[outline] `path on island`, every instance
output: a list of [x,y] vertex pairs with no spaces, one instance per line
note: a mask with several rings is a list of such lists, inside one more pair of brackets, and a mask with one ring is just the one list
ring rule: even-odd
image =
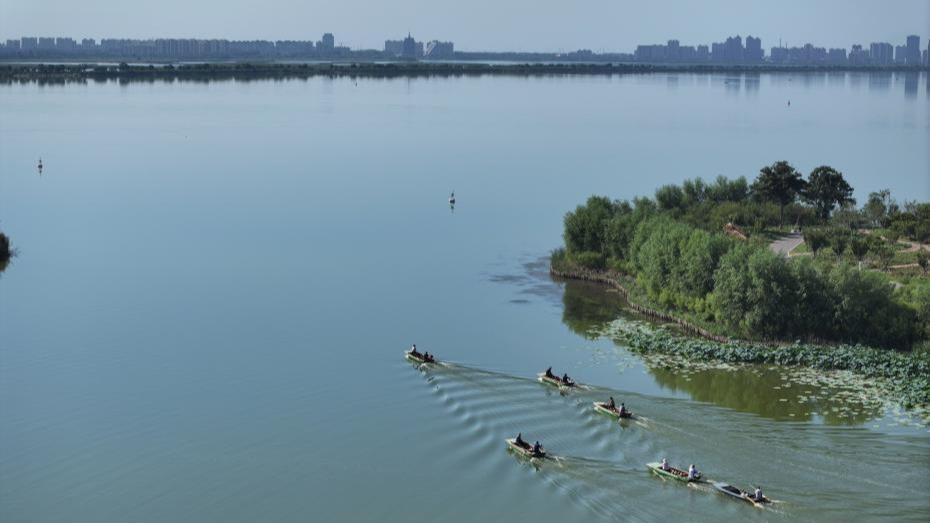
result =
[[798,247],[804,241],[802,233],[791,233],[772,242],[769,246],[770,249],[777,254],[783,254],[786,256],[790,256],[791,251]]

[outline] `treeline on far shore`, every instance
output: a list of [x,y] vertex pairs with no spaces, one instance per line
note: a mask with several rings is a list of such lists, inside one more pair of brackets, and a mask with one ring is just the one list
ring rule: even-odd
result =
[[879,72],[917,72],[926,68],[899,66],[818,66],[674,64],[545,62],[501,64],[469,62],[408,62],[296,63],[258,62],[167,64],[124,64],[39,64],[17,63],[0,64],[0,83],[27,82],[60,82],[117,79],[132,81],[185,79],[194,80],[224,79],[307,78],[316,76],[390,78],[397,77],[516,76],[612,75],[666,72],[673,73],[730,73],[749,74],[791,72],[837,72],[856,71]]
[[[654,198],[644,197],[622,202],[595,195],[565,216],[564,247],[553,252],[552,267],[563,273],[574,268],[615,272],[631,283],[630,300],[674,315],[717,334],[745,340],[793,341],[801,340],[825,343],[858,343],[885,348],[930,350],[930,280],[927,276],[930,233],[930,203],[911,202],[897,203],[886,190],[870,194],[862,206],[857,208],[852,189],[837,170],[824,165],[815,169],[805,178],[785,161],[762,168],[752,184],[742,177],[734,180],[721,177],[708,184],[700,178],[658,188]],[[819,246],[790,258],[773,252],[768,244],[799,228]],[[889,252],[904,259],[900,271],[891,271],[886,260]]]

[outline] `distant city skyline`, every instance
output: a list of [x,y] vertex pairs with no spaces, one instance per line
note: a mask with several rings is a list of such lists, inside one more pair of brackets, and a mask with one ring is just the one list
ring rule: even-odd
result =
[[766,51],[760,38],[747,35],[745,39],[737,35],[710,44],[684,45],[678,40],[670,39],[664,44],[641,44],[632,52],[596,53],[586,48],[563,53],[477,52],[468,50],[456,53],[454,42],[434,40],[427,42],[416,40],[410,32],[404,39],[384,40],[383,49],[357,49],[336,45],[336,36],[325,32],[319,40],[248,40],[159,38],[151,39],[88,38],[24,36],[18,39],[0,40],[0,59],[90,59],[101,58],[125,60],[265,60],[288,59],[331,60],[458,60],[493,59],[544,60],[632,62],[647,64],[684,64],[818,66],[926,66],[930,57],[930,47],[922,49],[920,35],[908,35],[902,46],[887,42],[870,42],[868,46],[855,44],[848,48],[827,48],[809,42],[800,46],[786,47],[782,42]]
[[847,1],[825,0],[814,2],[791,0],[765,5],[732,0],[709,0],[700,3],[686,2],[641,3],[618,0],[568,8],[563,3],[514,0],[504,3],[481,0],[437,6],[434,0],[398,0],[388,3],[348,0],[335,4],[320,1],[270,0],[259,8],[216,0],[166,0],[156,3],[127,0],[85,0],[78,2],[59,0],[0,0],[0,40],[24,36],[69,36],[75,38],[189,38],[243,40],[314,40],[325,31],[336,34],[336,45],[359,49],[382,49],[385,39],[402,37],[409,32],[427,39],[455,41],[457,49],[479,51],[529,51],[552,52],[590,49],[596,52],[631,52],[640,44],[663,44],[672,38],[688,45],[711,43],[724,35],[751,35],[761,38],[766,49],[777,45],[779,40],[787,46],[800,46],[808,41],[827,48],[849,48],[855,44],[868,46],[870,42],[899,42],[912,33],[926,40],[930,35],[930,3],[926,0],[899,0],[892,4],[862,3],[852,8]]

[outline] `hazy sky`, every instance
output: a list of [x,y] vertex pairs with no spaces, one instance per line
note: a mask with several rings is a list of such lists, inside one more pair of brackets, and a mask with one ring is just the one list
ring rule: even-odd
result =
[[453,40],[459,50],[571,50],[584,47],[598,51],[631,51],[637,43],[659,43],[675,37],[685,44],[709,43],[734,34],[760,36],[766,49],[778,44],[779,38],[793,45],[810,41],[818,45],[848,48],[851,44],[885,40],[899,45],[908,34],[920,34],[923,49],[930,34],[930,0],[771,0],[766,2],[745,0],[639,1],[619,0],[143,0],[0,0],[0,38],[17,38],[21,36],[124,37],[191,37],[241,39],[318,39],[323,32],[334,32],[337,43],[356,48],[381,48],[385,38],[396,38],[410,31],[419,40]]

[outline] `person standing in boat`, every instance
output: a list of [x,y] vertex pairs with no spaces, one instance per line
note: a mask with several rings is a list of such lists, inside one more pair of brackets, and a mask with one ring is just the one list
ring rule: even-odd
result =
[[545,377],[550,378],[555,378],[555,377],[552,372],[552,367],[550,366],[545,372]]
[[615,409],[615,402],[613,397],[611,396],[610,395],[609,400],[606,405],[608,409],[613,410]]
[[671,468],[666,458],[663,458],[661,462],[661,469],[664,471],[669,471],[672,469]]
[[532,450],[532,454],[535,455],[540,455],[541,453],[541,446],[540,444],[537,440],[533,445]]
[[760,502],[764,500],[764,496],[760,487],[756,486],[753,496],[754,501]]
[[525,447],[530,446],[523,440],[522,439],[522,433],[518,433],[518,434],[515,439],[515,444],[520,447]]
[[628,412],[625,407],[625,403],[621,402],[618,412],[620,415],[624,415]]
[[414,356],[420,356],[420,353],[418,352],[415,344],[413,344],[411,350],[410,349],[410,354]]

